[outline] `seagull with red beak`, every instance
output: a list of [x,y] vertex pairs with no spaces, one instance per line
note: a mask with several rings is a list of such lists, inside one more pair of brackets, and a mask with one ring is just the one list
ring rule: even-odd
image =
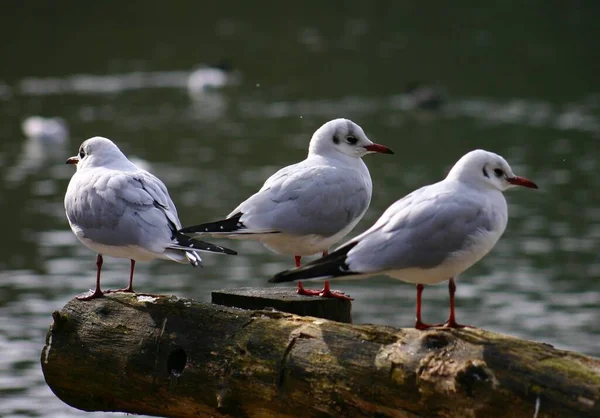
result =
[[506,160],[499,155],[482,150],[474,150],[463,156],[454,166],[444,180],[418,189],[391,205],[371,228],[348,242],[327,256],[296,269],[281,272],[269,281],[274,282],[354,276],[358,278],[384,274],[403,281],[416,284],[417,294],[415,328],[426,329],[432,326],[423,322],[421,316],[421,298],[424,286],[449,280],[450,314],[445,324],[434,325],[455,328],[464,327],[456,322],[454,297],[456,289],[455,277],[476,263],[493,248],[505,230],[508,218],[507,206],[503,192],[515,186],[538,188],[532,181],[515,175]]
[[[390,148],[372,142],[357,124],[347,119],[335,119],[326,123],[315,132],[310,141],[307,158],[299,163],[284,167],[268,178],[260,190],[236,207],[224,220],[183,228],[180,232],[188,234],[208,234],[236,239],[258,240],[275,253],[294,255],[296,266],[300,266],[302,256],[327,253],[328,249],[351,231],[364,215],[369,206],[372,193],[372,181],[367,167],[361,157],[371,153],[394,154]],[[322,291],[307,290],[299,283],[298,294],[348,298],[341,293],[330,291],[328,281]]]

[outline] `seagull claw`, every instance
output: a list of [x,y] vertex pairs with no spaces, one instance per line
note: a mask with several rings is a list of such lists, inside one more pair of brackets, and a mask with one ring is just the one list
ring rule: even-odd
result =
[[304,288],[301,282],[298,282],[297,294],[301,295],[310,296],[316,296],[328,298],[335,298],[345,300],[355,300],[342,292],[336,291],[332,291],[329,286],[329,281],[325,281],[324,288],[321,290],[313,290]]
[[80,295],[76,297],[77,300],[86,301],[102,297],[104,296],[104,292],[98,289],[94,290],[90,289],[89,291],[84,294]]

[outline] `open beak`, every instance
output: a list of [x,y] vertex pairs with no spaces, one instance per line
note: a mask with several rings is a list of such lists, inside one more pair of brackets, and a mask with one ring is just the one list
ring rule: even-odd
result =
[[516,176],[514,177],[507,177],[506,180],[510,183],[514,185],[521,186],[529,188],[537,189],[538,187],[535,183],[523,177]]
[[79,163],[79,158],[76,156],[72,157],[71,157],[66,160],[66,164],[70,164],[77,165],[78,161]]
[[372,152],[387,154],[395,154],[391,149],[383,145],[382,145],[374,143],[369,145],[364,146],[364,147],[367,151]]

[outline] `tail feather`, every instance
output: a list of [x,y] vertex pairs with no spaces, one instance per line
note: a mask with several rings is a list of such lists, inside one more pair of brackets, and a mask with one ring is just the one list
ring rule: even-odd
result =
[[279,231],[271,230],[250,230],[239,220],[243,214],[241,213],[236,214],[229,218],[219,221],[201,224],[180,229],[178,232],[186,234],[210,234],[214,237],[221,235],[229,236],[246,234],[249,235],[258,234],[262,235],[264,234],[279,233]]
[[202,260],[200,256],[195,252],[191,251],[185,251],[185,256],[192,266],[197,267],[203,267]]
[[203,241],[191,238],[186,236],[181,233],[177,232],[175,236],[176,241],[176,245],[171,246],[171,248],[185,250],[188,257],[187,252],[195,252],[200,251],[226,254],[233,255],[237,255],[237,252],[228,248],[217,245]]
[[241,212],[227,219],[222,220],[218,221],[201,224],[180,229],[179,232],[184,234],[191,233],[205,233],[228,232],[233,232],[238,231],[246,228],[240,221],[242,214]]
[[272,277],[268,282],[283,282],[321,278],[330,278],[342,276],[348,276],[360,274],[359,272],[350,271],[348,264],[346,262],[346,257],[348,253],[358,242],[353,242],[333,252],[326,256],[316,260],[302,267],[281,272]]

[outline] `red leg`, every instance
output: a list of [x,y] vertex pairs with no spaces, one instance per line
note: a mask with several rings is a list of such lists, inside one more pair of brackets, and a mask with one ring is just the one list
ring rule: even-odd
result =
[[449,287],[450,303],[450,312],[447,322],[442,326],[450,328],[461,328],[470,327],[472,326],[458,324],[455,319],[455,295],[456,287],[455,283],[454,278],[450,278],[448,289]]
[[100,284],[101,269],[103,262],[103,258],[101,254],[97,254],[97,261],[96,259],[97,271],[96,286],[95,291],[86,293],[86,294],[81,296],[77,296],[77,299],[80,300],[86,301],[97,298],[103,296],[103,292],[101,291]]
[[131,259],[130,268],[130,274],[129,285],[127,289],[124,291],[129,292],[134,292],[132,285],[133,281],[134,272],[135,268],[135,260]]
[[310,296],[318,296],[320,293],[321,292],[317,290],[305,289],[303,287],[302,282],[299,281],[298,283],[297,294],[301,295]]
[[[329,281],[325,281],[323,290],[315,290],[307,289],[303,288],[302,282],[298,282],[297,294],[301,295],[310,296],[316,296],[333,298],[337,298],[349,300],[354,300],[342,292],[332,291],[330,289]],[[296,267],[300,267],[301,256],[295,256]],[[329,251],[324,251],[323,256],[327,255]]]
[[[304,289],[301,281],[298,282],[297,294],[301,295],[312,296],[318,295],[318,291],[308,290]],[[295,264],[296,268],[299,268],[301,264],[301,256],[297,255],[293,258],[295,259]]]
[[421,330],[425,330],[429,328],[439,326],[439,324],[429,324],[422,322],[421,314],[422,294],[424,288],[424,284],[416,284],[417,294],[416,317],[415,328]]
[[115,292],[120,292],[135,293],[132,286],[134,273],[135,267],[135,260],[131,259],[130,262],[130,273],[129,284],[127,287],[115,290]]

